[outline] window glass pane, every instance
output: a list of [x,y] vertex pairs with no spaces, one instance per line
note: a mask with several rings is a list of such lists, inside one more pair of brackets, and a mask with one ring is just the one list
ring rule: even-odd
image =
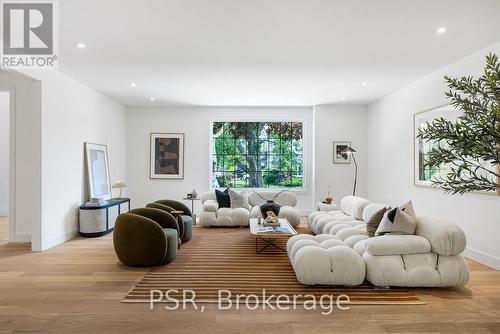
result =
[[283,122],[285,123],[281,123],[280,132],[281,139],[288,140],[291,138],[291,123],[287,122]]
[[232,123],[226,122],[224,124],[224,131],[223,136],[226,138],[234,138],[234,133]]
[[212,134],[213,132],[213,138],[215,138],[222,137],[224,129],[223,130],[224,123],[222,122],[214,122],[213,125]]
[[291,139],[302,139],[303,137],[303,124],[299,122],[292,122],[291,125]]
[[238,154],[247,154],[247,140],[244,138],[240,138],[242,139],[237,139],[234,141],[235,149],[235,153]]
[[213,155],[213,159],[212,164],[213,164],[212,169],[214,172],[218,172],[218,171],[222,172],[224,170],[224,166],[223,162],[224,160],[224,156],[218,155]]
[[303,181],[303,153],[302,122],[214,122],[212,131],[213,137],[213,146],[212,183],[217,187],[232,187],[269,188],[292,187],[302,187]]

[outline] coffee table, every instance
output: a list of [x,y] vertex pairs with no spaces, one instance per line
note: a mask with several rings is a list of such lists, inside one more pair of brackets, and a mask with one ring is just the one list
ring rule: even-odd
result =
[[[288,239],[288,238],[297,234],[296,230],[291,226],[287,219],[281,218],[279,219],[280,227],[286,229],[286,232],[277,232],[273,231],[267,232],[259,232],[259,228],[267,227],[263,224],[259,224],[257,218],[250,218],[250,231],[251,235],[255,236],[255,246],[256,254],[261,254],[265,250],[269,248],[274,248],[286,254],[286,250],[279,246],[276,242],[279,240]],[[263,246],[259,246],[259,241],[265,242]]]

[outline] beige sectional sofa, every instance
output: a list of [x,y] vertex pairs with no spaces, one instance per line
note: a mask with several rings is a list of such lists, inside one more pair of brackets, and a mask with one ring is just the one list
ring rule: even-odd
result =
[[297,198],[295,193],[286,191],[278,194],[278,191],[254,191],[248,194],[244,191],[243,194],[248,197],[249,206],[244,208],[219,208],[214,191],[210,191],[201,195],[203,210],[200,215],[200,224],[206,226],[248,226],[249,222],[249,218],[256,218],[261,217],[260,205],[266,201],[275,198],[275,202],[280,205],[279,217],[286,218],[292,226],[297,227],[300,223],[300,217],[299,213],[295,207],[297,204]]
[[[465,285],[469,278],[469,270],[465,260],[461,254],[466,248],[466,238],[464,232],[457,226],[438,218],[417,216],[417,227],[415,235],[386,235],[370,238],[366,231],[366,224],[374,213],[387,205],[370,202],[360,197],[349,196],[341,200],[340,210],[327,212],[314,212],[308,218],[308,226],[317,239],[311,240],[312,236],[300,235],[290,238],[288,245],[289,256],[298,278],[306,284],[325,284],[325,277],[330,275],[327,281],[331,284],[354,285],[359,282],[359,261],[354,259],[356,253],[364,261],[366,272],[366,280],[377,286],[432,287],[448,287]],[[320,260],[316,261],[314,254],[324,253],[324,250],[330,251],[336,247],[349,247],[355,252],[344,251],[350,259],[349,263],[353,263],[352,268],[345,268],[345,263],[339,260],[330,262],[329,266],[322,265]],[[344,263],[344,269],[356,273],[347,283],[343,277],[333,275],[340,269],[331,267]],[[306,265],[304,258],[309,259]],[[319,250],[313,248],[323,248]]]

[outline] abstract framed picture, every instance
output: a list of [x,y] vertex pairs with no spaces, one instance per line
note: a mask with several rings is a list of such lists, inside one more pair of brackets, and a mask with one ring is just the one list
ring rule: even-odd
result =
[[89,193],[90,198],[98,198],[106,200],[111,199],[111,186],[109,174],[109,169],[107,149],[106,145],[90,143],[84,143],[85,151],[86,168]]
[[346,149],[351,146],[351,142],[349,141],[334,141],[333,144],[333,163],[336,164],[350,164],[351,162],[351,158],[349,154],[345,152]]
[[184,157],[184,133],[150,133],[150,179],[183,179]]

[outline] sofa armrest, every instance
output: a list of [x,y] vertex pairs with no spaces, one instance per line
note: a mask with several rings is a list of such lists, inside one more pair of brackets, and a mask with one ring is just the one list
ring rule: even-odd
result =
[[386,234],[388,235],[379,236],[371,238],[366,241],[366,251],[370,254],[375,256],[394,255],[421,254],[431,252],[431,245],[427,239],[423,237],[415,235],[394,235]]
[[217,210],[219,206],[217,201],[213,200],[207,200],[203,202],[203,211],[210,212],[217,212]]
[[416,234],[425,238],[429,241],[432,248],[432,252],[445,256],[451,256],[460,254],[466,249],[466,236],[462,229],[455,225],[446,221],[436,218],[419,216],[417,219],[417,225]]

